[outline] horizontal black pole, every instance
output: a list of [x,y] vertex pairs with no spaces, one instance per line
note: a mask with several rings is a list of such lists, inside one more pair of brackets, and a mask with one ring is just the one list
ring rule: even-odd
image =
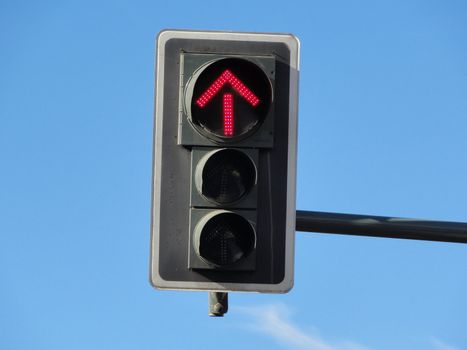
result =
[[426,220],[378,216],[345,214],[324,212],[305,211],[296,211],[296,231],[314,232],[379,237],[422,240],[463,243],[467,243],[467,223],[459,222],[432,221]]

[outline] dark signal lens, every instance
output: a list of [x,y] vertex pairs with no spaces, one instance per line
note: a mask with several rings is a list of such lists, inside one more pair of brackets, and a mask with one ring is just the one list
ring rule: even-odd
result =
[[227,211],[217,211],[204,217],[196,226],[194,235],[195,239],[195,249],[198,255],[209,264],[216,266],[226,266],[234,264],[251,253],[255,247],[256,239],[255,230],[248,220],[235,213]]
[[272,85],[262,68],[256,64],[247,60],[235,58],[226,58],[210,63],[198,73],[191,83],[193,90],[191,100],[187,102],[189,109],[188,113],[193,124],[198,130],[206,136],[228,141],[243,137],[253,132],[260,126],[267,114],[272,100]]
[[219,204],[228,204],[236,202],[245,196],[253,187],[256,183],[256,168],[253,162],[249,156],[241,151],[233,149],[220,149],[208,153],[201,159],[196,168],[195,179],[196,186],[199,192],[208,200]]

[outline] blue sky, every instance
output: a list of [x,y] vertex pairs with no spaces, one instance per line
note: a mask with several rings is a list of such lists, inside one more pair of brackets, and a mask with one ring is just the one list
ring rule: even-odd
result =
[[135,1],[17,1],[0,3],[0,270],[0,349],[97,349],[218,349],[256,348],[330,350],[467,350],[467,245],[297,233],[295,288],[286,295],[231,294],[229,315],[222,319],[207,318],[207,293],[155,291],[148,283],[155,36],[164,28],[206,29],[295,33],[301,41],[297,209],[467,221],[467,4],[462,1],[300,1],[276,2],[238,0],[234,2],[198,1],[143,2]]

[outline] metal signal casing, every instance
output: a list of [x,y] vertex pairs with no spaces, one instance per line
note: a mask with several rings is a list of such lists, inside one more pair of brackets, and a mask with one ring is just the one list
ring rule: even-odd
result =
[[[222,291],[251,291],[271,293],[286,293],[293,285],[293,271],[295,224],[295,197],[299,42],[294,36],[287,34],[273,34],[202,31],[165,30],[158,35],[157,46],[152,212],[150,282],[159,289],[172,289]],[[244,60],[246,65],[253,64],[264,73],[271,85],[270,104],[256,124],[238,137],[211,135],[193,122],[188,106],[199,94],[193,87],[203,70],[222,59],[227,66],[236,60]],[[253,163],[246,173],[255,172],[253,181],[247,181],[248,189],[233,202],[219,203],[200,193],[199,166],[199,162],[222,149],[239,151]],[[227,228],[217,245],[226,251],[218,256],[199,247],[204,226],[217,215],[230,221],[231,228]],[[234,94],[234,118],[242,118],[249,108],[239,91],[230,91],[236,87],[228,86],[229,92]],[[248,80],[248,74],[242,75],[240,62],[235,73],[255,94],[263,96],[254,83]],[[238,221],[238,227],[251,227],[248,240],[242,243],[246,238],[233,234]],[[239,171],[233,169],[231,176],[236,182]],[[233,161],[230,167],[243,166]],[[235,242],[230,248],[225,248],[229,242]]]

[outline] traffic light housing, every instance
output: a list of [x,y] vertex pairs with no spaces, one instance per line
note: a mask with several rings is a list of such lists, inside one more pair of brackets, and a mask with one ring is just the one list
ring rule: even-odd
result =
[[154,147],[150,280],[156,288],[222,291],[250,291],[278,293],[287,291],[293,286],[293,270],[295,223],[295,189],[299,42],[294,36],[285,34],[184,31],[169,30],[159,33],[157,46]]

